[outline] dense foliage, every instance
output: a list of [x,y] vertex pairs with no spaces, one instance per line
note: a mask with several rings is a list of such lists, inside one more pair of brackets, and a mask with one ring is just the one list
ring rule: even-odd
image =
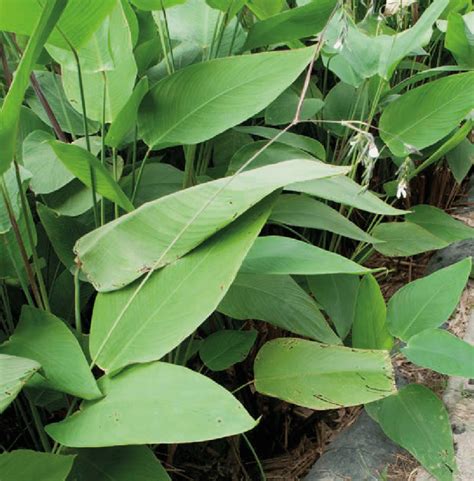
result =
[[[474,348],[441,327],[454,311],[472,270],[469,258],[402,287],[386,303],[379,285],[388,270],[369,262],[374,256],[401,257],[432,251],[473,236],[473,230],[425,200],[437,166],[447,165],[460,185],[473,163],[474,55],[474,14],[470,0],[359,2],[328,0],[0,0],[0,173],[1,177],[0,222],[0,412],[21,425],[19,437],[1,446],[0,475],[1,481],[170,480],[154,453],[155,445],[189,443],[239,435],[255,454],[245,433],[255,428],[262,413],[240,396],[246,389],[319,411],[363,404],[387,435],[414,455],[438,481],[451,481],[456,468],[450,424],[443,402],[426,387],[414,384],[396,389],[392,358],[401,353],[411,362],[447,375],[474,377]],[[225,376],[257,349],[252,377],[239,384]],[[274,327],[260,337],[263,321]]]

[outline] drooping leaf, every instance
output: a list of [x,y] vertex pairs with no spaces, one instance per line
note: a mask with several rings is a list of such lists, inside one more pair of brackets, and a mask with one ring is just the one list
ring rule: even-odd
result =
[[291,338],[283,338],[267,342],[258,353],[255,362],[255,387],[261,393],[313,409],[323,410],[355,405],[383,398],[396,392],[391,364],[388,352],[352,349],[340,346],[331,346],[301,339]]
[[317,0],[303,6],[286,10],[254,24],[250,30],[245,44],[244,49],[248,50],[267,45],[282,43],[315,35],[323,29],[337,3],[335,0]]
[[[245,256],[266,220],[273,200],[271,197],[262,202],[223,231],[215,235],[191,253],[153,274],[143,286],[133,284],[123,289],[109,293],[99,294],[95,302],[92,320],[90,340],[90,351],[93,360],[104,370],[113,372],[133,362],[146,362],[159,359],[178,345],[198,327],[215,309],[231,284]],[[138,328],[136,322],[137,318],[141,320]]]
[[474,72],[469,72],[449,76],[433,81],[409,91],[388,105],[383,112],[379,122],[380,135],[394,155],[401,157],[408,154],[411,148],[420,150],[433,144],[447,135],[467,116],[474,107],[474,98],[471,94],[474,83]]
[[464,179],[474,164],[474,144],[465,138],[459,145],[447,153],[446,157],[448,162],[449,167],[455,178],[457,183],[460,184]]
[[[346,168],[330,166],[315,161],[293,160],[243,173],[231,178],[225,178],[193,187],[162,198],[144,205],[137,209],[131,214],[120,218],[90,233],[78,241],[75,250],[82,264],[82,268],[98,291],[105,291],[120,288],[142,275],[144,271],[163,266],[188,252],[214,233],[228,224],[261,199],[288,183],[298,179],[308,179],[343,174]],[[131,245],[135,255],[130,256]]]
[[2,413],[13,401],[26,383],[41,367],[36,361],[30,359],[3,354],[0,353],[0,413]]
[[102,395],[88,366],[86,358],[75,336],[63,322],[53,315],[42,310],[33,308],[25,305],[23,307],[19,323],[10,339],[0,347],[1,353],[29,358],[39,363],[44,373],[49,387],[86,399],[95,399]]
[[365,189],[348,177],[344,177],[320,179],[295,183],[287,186],[286,190],[304,193],[335,202],[354,207],[358,209],[377,214],[394,216],[407,213],[405,211],[395,208],[386,203],[375,194],[370,191]]
[[463,340],[444,330],[438,329],[426,329],[413,336],[409,339],[406,347],[402,348],[403,354],[412,362],[420,366],[431,369],[446,375],[470,378],[474,377],[474,346]]
[[247,0],[247,5],[250,10],[261,20],[270,17],[279,13],[283,10],[286,3],[285,0],[274,0],[270,2],[267,0]]
[[355,308],[354,320],[352,330],[352,346],[357,348],[366,349],[383,349],[390,350],[393,344],[393,340],[388,331],[386,320],[386,307],[384,299],[379,286],[375,278],[370,274],[363,277],[358,290]]
[[288,275],[239,274],[218,307],[218,311],[232,318],[242,320],[252,319],[264,321],[294,333],[332,344],[339,344],[341,341],[331,329],[312,298]]
[[412,384],[403,388],[396,394],[368,406],[369,414],[376,419],[388,437],[407,450],[434,476],[440,481],[452,481],[454,471],[456,467],[451,428],[447,412],[441,400],[430,390],[426,386]]
[[438,327],[449,318],[458,303],[471,271],[471,261],[469,257],[453,265],[442,269],[426,277],[411,282],[396,292],[388,302],[387,321],[391,333],[404,341],[408,341],[413,336],[426,329]]
[[451,12],[448,17],[448,22],[445,40],[445,45],[447,49],[451,51],[456,60],[459,65],[470,68],[474,68],[474,13],[470,12],[463,16],[455,12]]
[[72,447],[101,447],[132,444],[167,444],[203,441],[234,435],[252,429],[256,423],[238,401],[225,389],[210,379],[184,367],[160,362],[130,367],[113,378],[104,377],[101,381],[100,386],[106,397],[101,400],[93,402],[85,401],[78,412],[61,422],[46,426],[46,430],[52,438],[64,445]]
[[286,194],[279,198],[272,212],[270,220],[288,225],[311,228],[335,233],[349,238],[375,244],[378,240],[366,233],[361,229],[336,210],[321,202],[306,195]]
[[82,449],[73,451],[77,456],[70,477],[72,481],[130,481],[133,479],[135,481],[171,481],[171,479],[156,457],[151,449],[146,446],[126,446],[119,447],[96,449]]
[[[0,175],[7,171],[13,159],[14,154],[22,104],[26,90],[29,84],[29,77],[48,37],[67,4],[66,0],[52,0],[35,14],[34,28],[29,32],[31,36],[18,66],[12,83],[4,99],[0,114],[0,143],[2,147],[0,154]],[[14,19],[23,18],[23,13],[16,1],[2,0],[1,7],[1,23],[8,16]],[[4,25],[0,24],[0,30],[12,30]],[[5,10],[14,8],[13,12],[9,12]]]
[[361,274],[368,273],[368,269],[342,256],[295,239],[277,236],[258,237],[244,261],[240,270],[241,273],[256,274],[301,275],[344,274]]
[[65,481],[72,467],[75,456],[71,455],[63,455],[25,450],[17,450],[10,452],[6,452],[0,455],[0,470],[2,477],[2,481]]
[[[141,135],[150,147],[159,148],[180,144],[195,144],[206,140],[244,121],[264,108],[295,80],[309,62],[313,53],[313,47],[298,50],[250,55],[212,60],[185,68],[167,77],[156,84],[145,98],[139,114],[139,126]],[[168,112],[166,116],[160,115],[164,111]],[[280,68],[283,63],[286,69]]]
[[69,171],[88,187],[92,187],[94,181],[95,188],[98,193],[104,197],[114,202],[127,211],[131,211],[135,208],[128,198],[106,168],[96,157],[86,150],[76,145],[62,143],[58,141],[53,141],[50,144],[57,157]]
[[308,276],[307,278],[310,290],[329,316],[334,324],[337,332],[342,339],[346,337],[352,325],[354,319],[357,294],[360,282],[358,277],[353,275],[339,274],[330,274],[326,275]]
[[215,332],[203,340],[199,348],[199,353],[202,360],[207,367],[213,371],[222,371],[239,362],[243,361],[247,356],[252,347],[255,342],[257,335],[257,331],[253,330],[247,331],[227,330],[223,329]]

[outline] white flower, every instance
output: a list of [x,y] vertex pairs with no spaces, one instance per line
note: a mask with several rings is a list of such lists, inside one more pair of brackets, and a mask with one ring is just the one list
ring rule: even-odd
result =
[[405,179],[402,179],[399,183],[397,189],[397,195],[396,193],[397,198],[407,198],[407,191],[408,185]]
[[378,157],[380,153],[374,141],[372,141],[369,143],[368,156],[373,159],[379,158]]
[[338,51],[341,51],[343,48],[343,41],[342,37],[339,37],[333,46],[334,49]]

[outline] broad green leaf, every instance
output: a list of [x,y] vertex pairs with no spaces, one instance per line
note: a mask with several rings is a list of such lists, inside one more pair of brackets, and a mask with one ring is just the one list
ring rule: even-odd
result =
[[216,332],[204,339],[199,348],[199,353],[202,360],[206,366],[213,371],[222,371],[239,362],[243,361],[248,355],[257,337],[257,331],[253,330],[247,331],[227,330],[223,329]]
[[62,455],[25,450],[16,450],[11,452],[7,452],[0,455],[0,469],[2,481],[66,481],[68,475],[71,470],[75,457],[72,455]]
[[354,207],[358,209],[372,213],[391,216],[405,214],[406,211],[394,208],[382,200],[375,194],[365,189],[348,177],[342,177],[333,178],[319,179],[292,184],[287,186],[286,190],[304,193],[324,199]]
[[340,344],[340,340],[331,329],[312,298],[288,275],[239,274],[217,309],[224,314],[235,319],[243,320],[252,319],[264,321],[294,333],[332,344]]
[[[214,311],[234,279],[243,260],[267,218],[274,198],[268,198],[223,231],[217,234],[186,256],[174,262],[153,274],[143,286],[136,283],[118,291],[100,294],[96,298],[92,319],[90,342],[90,350],[93,360],[106,371],[114,372],[134,362],[146,362],[159,359],[178,345],[200,325]],[[140,324],[137,328],[136,319],[140,319]]]
[[[83,117],[69,102],[63,88],[60,76],[48,71],[35,71],[34,73],[42,91],[55,117],[63,131],[77,135],[84,135],[84,121]],[[43,106],[34,92],[28,90],[25,100],[28,105],[42,121],[51,126],[49,118],[45,111]],[[99,124],[88,119],[88,133],[97,132]]]
[[241,126],[233,128],[235,131],[262,137],[268,139],[272,139],[278,135],[278,143],[280,143],[306,151],[322,161],[326,161],[326,153],[323,145],[313,138],[289,132],[283,132],[280,130],[263,126]]
[[146,446],[126,446],[119,447],[96,449],[82,449],[74,451],[77,456],[71,473],[69,477],[70,481],[154,481],[171,481],[171,479],[162,466],[151,449]]
[[449,243],[467,239],[474,238],[474,228],[468,226],[456,220],[442,210],[433,206],[420,204],[411,208],[412,212],[405,217],[407,222],[415,223],[437,237]]
[[227,170],[227,175],[234,174],[244,167],[249,160],[253,159],[245,171],[252,170],[256,168],[279,163],[293,159],[299,159],[316,160],[312,155],[298,148],[292,147],[279,142],[275,142],[266,147],[269,141],[263,140],[249,143],[241,147],[232,157]]
[[[53,30],[46,43],[67,49],[72,46],[76,49],[85,43],[112,9],[115,4],[115,0],[102,0],[98,2],[94,0],[69,0],[63,14],[58,23],[58,27]],[[0,30],[12,32],[28,36],[32,35],[42,10],[42,4],[36,0],[0,0]],[[52,4],[51,0],[47,3]]]
[[[13,81],[4,99],[0,114],[0,144],[2,148],[0,152],[0,176],[8,169],[13,159],[20,118],[21,109],[24,96],[30,80],[30,75],[48,37],[67,4],[66,0],[51,0],[44,8],[37,12],[31,36],[15,73]],[[21,18],[23,9],[19,10],[18,1],[1,0],[1,22],[6,17]],[[15,8],[15,11],[10,12],[5,10]],[[6,29],[4,25],[0,24],[0,29]]]
[[135,208],[128,198],[106,168],[97,158],[86,150],[76,145],[62,143],[58,141],[53,141],[50,144],[57,157],[69,171],[88,187],[92,187],[94,181],[95,190],[104,197],[114,202],[127,211],[131,211]]
[[[140,133],[149,147],[158,148],[180,144],[194,144],[207,140],[224,131],[242,122],[263,109],[291,84],[308,64],[314,51],[313,47],[298,50],[256,54],[212,60],[185,68],[167,77],[156,84],[145,98],[139,114]],[[168,112],[165,117],[161,112]]]
[[451,51],[456,60],[459,65],[469,68],[474,68],[474,13],[471,12],[463,16],[455,12],[451,12],[448,17],[448,22],[445,40],[445,47]]
[[276,203],[271,215],[270,221],[282,223],[287,225],[310,228],[332,232],[353,239],[370,243],[376,243],[377,239],[367,234],[361,229],[336,210],[323,203],[305,195],[287,194],[280,197]]
[[73,247],[78,238],[86,234],[88,230],[85,226],[73,218],[59,215],[55,212],[42,204],[38,202],[37,211],[42,225],[45,230],[47,235],[56,254],[65,267],[73,272],[77,267],[75,263],[75,256],[73,251]]
[[246,51],[254,48],[296,40],[318,34],[324,27],[330,16],[337,4],[336,0],[318,0],[301,7],[286,10],[254,24],[250,30],[244,48]]
[[117,149],[125,138],[128,133],[134,129],[137,120],[138,110],[140,104],[148,90],[148,79],[144,76],[136,86],[132,94],[122,109],[118,114],[108,131],[105,140],[106,144]]
[[[77,242],[75,250],[80,260],[84,271],[97,290],[106,291],[122,287],[142,275],[144,271],[161,267],[184,255],[217,231],[227,225],[261,199],[285,185],[294,181],[342,174],[346,171],[344,167],[329,166],[316,161],[292,160],[243,173],[231,178],[225,178],[203,184],[166,196],[142,206],[129,215],[120,218],[86,235]],[[130,256],[131,249],[135,255]]]
[[321,410],[332,409],[369,402],[389,396],[396,391],[390,359],[388,352],[352,349],[340,346],[331,346],[301,339],[291,338],[283,338],[267,342],[258,353],[254,366],[256,390],[261,393],[312,409]]
[[426,329],[413,336],[409,339],[406,347],[402,348],[403,354],[412,362],[420,366],[451,376],[460,376],[468,378],[474,378],[474,346],[463,340],[444,330],[438,329]]
[[256,274],[301,275],[344,274],[363,274],[369,272],[368,269],[342,256],[295,239],[277,236],[258,237],[244,261],[240,270],[241,273]]
[[206,0],[206,3],[213,8],[218,9],[224,12],[227,12],[228,17],[231,18],[237,14],[244,6],[246,4],[246,0]]
[[464,139],[461,143],[449,152],[446,155],[449,167],[457,183],[460,184],[469,172],[474,164],[474,145],[468,139]]
[[[104,92],[105,94],[105,122],[113,122],[127,102],[133,91],[137,72],[137,68],[133,53],[133,47],[130,28],[124,10],[120,1],[115,0],[113,9],[105,21],[108,26],[108,40],[114,65],[113,69],[81,72],[84,88],[87,117],[95,121],[102,122],[103,116]],[[70,103],[82,115],[81,91],[77,68],[74,61],[68,60],[62,67],[62,80],[65,93]],[[97,39],[93,37],[84,48],[78,50],[79,62],[84,62],[89,56]]]
[[50,144],[55,138],[50,134],[43,131],[37,130],[28,135],[23,144],[23,162],[25,167],[31,172],[32,176],[30,187],[37,194],[45,194],[53,192],[64,186],[74,178],[74,175],[60,162]]
[[[299,102],[299,92],[297,92],[291,88],[286,90],[269,105],[265,111],[265,123],[268,125],[285,125],[291,123],[295,116]],[[322,109],[324,102],[318,98],[306,97],[303,102],[300,113],[300,120],[307,120],[315,117],[316,114]]]
[[269,2],[268,0],[247,0],[246,2],[249,9],[261,20],[270,17],[279,13],[283,10],[286,5],[286,0],[274,0]]
[[0,353],[0,414],[10,405],[27,382],[41,367],[37,362],[30,359],[3,354]]
[[438,327],[446,321],[455,309],[471,272],[471,261],[469,257],[455,264],[449,266],[421,279],[411,282],[396,292],[388,302],[387,319],[390,332],[404,341],[408,341],[413,336],[426,329]]
[[29,358],[39,363],[44,373],[49,387],[86,399],[94,399],[102,395],[89,368],[84,354],[75,336],[63,322],[52,314],[25,305],[23,307],[19,323],[10,339],[0,347],[2,353]]
[[[426,386],[412,384],[403,388],[396,394],[368,406],[370,413],[380,425],[387,436],[408,451],[439,481],[452,481],[454,471],[456,467],[451,427],[447,412],[441,400],[430,390]],[[374,409],[377,415],[371,414]]]
[[433,144],[447,135],[467,116],[474,107],[474,97],[472,93],[474,82],[474,72],[469,72],[449,76],[433,81],[409,91],[388,105],[383,112],[379,122],[380,135],[394,155],[401,157],[408,154],[411,148],[420,150]]
[[186,0],[130,0],[133,5],[142,10],[148,11],[153,10],[160,10],[164,7],[166,9],[174,6],[175,5],[181,4],[186,2]]
[[169,444],[195,442],[231,436],[252,429],[256,424],[241,404],[225,389],[210,379],[184,367],[160,362],[130,367],[113,378],[104,377],[99,384],[106,398],[92,402],[83,402],[79,411],[64,421],[46,426],[46,430],[53,439],[64,445],[72,447],[100,447],[133,444]]
[[327,275],[308,276],[307,278],[310,290],[318,302],[324,309],[334,324],[337,332],[342,339],[346,337],[350,330],[354,319],[357,294],[360,282],[358,277],[353,275],[339,274]]
[[383,349],[390,350],[393,344],[393,340],[388,331],[386,320],[386,307],[384,299],[379,286],[375,278],[370,274],[363,277],[358,290],[355,307],[355,312],[352,330],[352,346],[356,348],[367,349]]

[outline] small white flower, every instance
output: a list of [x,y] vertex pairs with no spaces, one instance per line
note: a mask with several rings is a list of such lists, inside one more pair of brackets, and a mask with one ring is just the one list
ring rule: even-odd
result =
[[334,49],[338,51],[342,51],[343,47],[343,39],[340,37],[339,37],[333,46]]
[[397,198],[407,198],[407,191],[408,185],[406,181],[407,180],[402,179],[399,183],[397,189],[397,195],[396,193]]
[[378,157],[380,153],[375,143],[375,141],[374,143],[373,141],[369,143],[368,155],[373,159],[379,158]]

